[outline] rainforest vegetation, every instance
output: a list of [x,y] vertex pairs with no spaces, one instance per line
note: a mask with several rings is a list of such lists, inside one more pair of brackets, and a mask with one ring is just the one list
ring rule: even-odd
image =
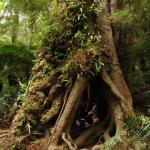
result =
[[122,150],[148,150],[150,147],[150,43],[150,0],[0,0],[0,150]]

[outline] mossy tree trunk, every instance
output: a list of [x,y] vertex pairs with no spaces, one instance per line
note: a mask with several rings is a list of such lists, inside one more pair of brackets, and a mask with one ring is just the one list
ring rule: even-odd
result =
[[[102,148],[103,144],[96,144],[103,136],[103,140],[106,141],[120,132],[124,130],[122,121],[129,113],[133,114],[132,102],[132,98],[129,90],[123,76],[119,63],[114,41],[111,22],[107,17],[111,11],[115,11],[117,9],[116,4],[117,1],[110,0],[110,1],[104,0],[96,2],[96,5],[102,10],[96,15],[93,10],[88,12],[94,2],[86,1],[77,2],[77,7],[67,7],[67,14],[72,17],[79,12],[79,16],[71,21],[72,25],[66,25],[62,28],[62,32],[59,31],[49,44],[49,40],[52,36],[51,32],[48,38],[44,41],[35,65],[33,68],[32,73],[26,93],[25,99],[21,107],[14,120],[12,125],[14,133],[17,137],[22,135],[31,136],[35,136],[37,132],[47,133],[48,129],[48,139],[47,146],[44,148],[50,150],[59,149],[57,150],[66,149],[75,150],[85,148],[94,150]],[[99,101],[101,100],[100,105],[98,105],[99,109],[104,107],[98,91],[102,91],[105,95],[105,102],[107,111],[102,120],[91,127],[87,129],[74,139],[71,134],[73,129],[75,120],[77,116],[81,116],[80,112],[81,104],[91,104],[90,100],[96,98],[92,92],[91,88],[95,88],[97,92]],[[86,20],[86,26],[89,25],[88,29],[90,36],[97,33],[101,36],[101,41],[95,42],[97,43],[92,42],[87,47],[80,44],[89,41],[79,37],[79,33],[83,30],[85,25],[81,17],[82,15]],[[73,53],[69,48],[74,44]],[[63,17],[59,21],[68,20]],[[85,11],[85,15],[81,14]],[[86,36],[88,40],[88,33]],[[86,102],[84,100],[86,96]]]

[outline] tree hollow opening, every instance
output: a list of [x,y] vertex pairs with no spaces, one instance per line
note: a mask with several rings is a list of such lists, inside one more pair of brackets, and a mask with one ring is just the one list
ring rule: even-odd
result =
[[100,75],[97,75],[88,81],[88,85],[83,94],[81,98],[80,105],[76,114],[76,116],[72,127],[71,134],[72,138],[76,138],[77,137],[83,132],[89,128],[100,122],[104,122],[103,121],[108,115],[108,109],[107,91],[109,90],[105,90],[108,88],[106,84],[104,83],[100,77]]

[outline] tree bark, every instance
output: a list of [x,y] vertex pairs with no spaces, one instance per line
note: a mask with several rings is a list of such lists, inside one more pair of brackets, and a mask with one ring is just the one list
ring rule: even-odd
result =
[[105,0],[103,12],[102,11],[103,17],[100,15],[97,21],[97,22],[102,30],[103,28],[103,37],[104,45],[108,46],[107,47],[106,49],[108,50],[111,55],[112,63],[111,61],[110,72],[110,77],[112,81],[123,96],[125,100],[123,103],[124,103],[124,106],[122,108],[126,116],[128,113],[133,112],[132,107],[132,97],[130,92],[125,81],[124,80],[123,74],[119,63],[117,54],[114,40],[113,36],[111,23],[110,20],[107,19],[107,14],[109,14],[109,10],[112,9],[114,11],[116,8],[116,3],[113,1],[109,1],[113,3],[112,8],[111,8],[109,3]]
[[58,141],[59,142],[63,132],[68,132],[68,131],[70,128],[73,122],[77,109],[79,105],[80,100],[84,90],[87,84],[87,79],[84,77],[79,77],[76,81],[74,86],[69,96],[64,110],[57,125],[54,129],[52,135],[50,139],[50,144],[48,149],[51,150],[53,150],[53,147],[57,147],[55,146],[58,145]]

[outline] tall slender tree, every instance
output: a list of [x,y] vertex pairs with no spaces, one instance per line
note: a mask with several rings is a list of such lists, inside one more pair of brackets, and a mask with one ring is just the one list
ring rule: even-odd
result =
[[12,15],[13,13],[12,17],[13,15],[13,19],[12,32],[12,43],[16,43],[17,39],[18,39],[19,25],[19,11],[16,9],[14,9]]

